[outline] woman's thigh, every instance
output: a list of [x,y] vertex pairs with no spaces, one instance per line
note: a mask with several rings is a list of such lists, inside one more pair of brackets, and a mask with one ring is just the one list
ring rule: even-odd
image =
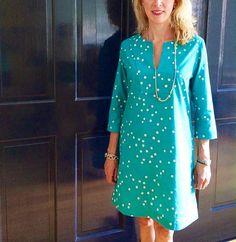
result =
[[154,226],[154,222],[153,219],[144,217],[136,217],[136,220],[140,226],[151,227],[149,226]]

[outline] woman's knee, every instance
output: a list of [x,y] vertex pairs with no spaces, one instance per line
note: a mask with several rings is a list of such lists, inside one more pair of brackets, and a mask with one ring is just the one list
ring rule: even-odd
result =
[[174,231],[175,230],[171,230],[167,229],[159,223],[156,220],[154,223],[154,227],[157,235],[159,238],[163,238],[163,241],[168,241],[172,239],[173,239]]
[[153,226],[154,224],[152,219],[151,218],[141,217],[137,217],[137,221],[140,226],[149,227]]

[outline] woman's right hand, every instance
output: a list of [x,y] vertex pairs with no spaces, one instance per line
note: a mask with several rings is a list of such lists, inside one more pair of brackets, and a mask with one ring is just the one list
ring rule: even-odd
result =
[[118,168],[118,161],[116,160],[111,160],[107,158],[105,161],[104,168],[105,173],[107,182],[111,184],[115,184],[117,182]]

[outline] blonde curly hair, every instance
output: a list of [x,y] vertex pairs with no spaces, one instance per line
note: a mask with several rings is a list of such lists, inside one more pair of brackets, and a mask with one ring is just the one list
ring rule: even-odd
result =
[[[171,15],[171,26],[174,30],[177,41],[181,44],[185,44],[190,41],[197,32],[195,27],[196,21],[192,14],[192,5],[191,0],[177,0],[174,8]],[[132,0],[134,12],[136,17],[137,25],[137,27],[136,32],[137,32],[141,34],[148,28],[148,19],[144,9],[142,5],[142,0]]]

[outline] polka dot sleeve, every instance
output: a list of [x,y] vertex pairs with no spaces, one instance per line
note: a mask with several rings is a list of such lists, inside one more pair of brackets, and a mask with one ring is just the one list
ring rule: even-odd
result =
[[209,75],[208,62],[207,51],[203,38],[199,45],[198,58],[197,63],[193,77],[191,80],[190,88],[191,88],[193,108],[194,112],[195,130],[194,137],[200,139],[217,139],[217,134],[215,118],[212,97],[210,79]]
[[122,62],[123,57],[122,50],[122,44],[121,46],[119,56],[119,60],[114,84],[112,94],[110,105],[108,120],[107,131],[112,132],[119,132],[120,130],[120,126],[123,115],[124,110],[125,108],[127,97],[126,76],[126,74],[123,61]]

